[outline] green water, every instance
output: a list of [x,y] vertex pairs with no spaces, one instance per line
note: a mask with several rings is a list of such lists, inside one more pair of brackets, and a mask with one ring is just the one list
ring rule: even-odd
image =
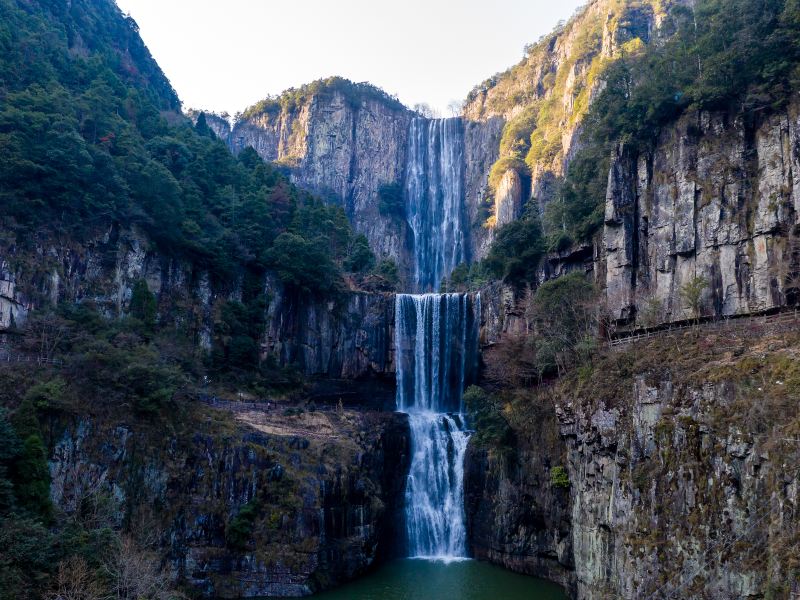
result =
[[363,578],[339,588],[313,596],[313,600],[565,600],[566,596],[559,586],[537,579],[521,575],[484,563],[471,560],[446,563],[421,560],[405,559],[389,563]]

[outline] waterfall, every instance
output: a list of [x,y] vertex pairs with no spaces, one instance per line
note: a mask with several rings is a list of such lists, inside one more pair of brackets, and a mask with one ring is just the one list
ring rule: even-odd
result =
[[465,214],[464,189],[464,134],[463,123],[460,118],[432,119],[414,118],[409,125],[408,149],[404,190],[407,220],[413,232],[415,268],[415,289],[419,291],[437,291],[443,277],[448,276],[457,265],[469,259],[465,235],[469,228]]
[[396,297],[396,333],[397,401],[398,409],[409,414],[412,454],[405,496],[405,513],[409,556],[450,559],[466,556],[466,533],[463,499],[464,457],[469,437],[464,425],[462,399],[465,384],[474,376],[477,358],[477,334],[480,299],[466,294],[433,294],[415,295],[401,294]]

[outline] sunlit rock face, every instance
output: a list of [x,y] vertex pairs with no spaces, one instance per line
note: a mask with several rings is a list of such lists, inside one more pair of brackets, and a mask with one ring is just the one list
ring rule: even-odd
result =
[[287,167],[293,182],[332,203],[341,204],[357,232],[365,234],[377,255],[392,258],[407,271],[409,266],[406,244],[406,225],[402,215],[381,213],[378,191],[384,185],[402,185],[407,149],[406,140],[410,123],[416,114],[400,105],[373,98],[353,99],[335,90],[334,92],[304,96],[297,105],[287,106],[276,112],[267,112],[240,119],[225,137],[234,152],[246,147],[253,147],[263,159]]
[[[251,115],[238,120],[232,130],[222,119],[209,117],[208,124],[236,152],[251,146],[263,158],[287,169],[293,182],[333,203],[342,205],[355,229],[367,237],[373,250],[378,256],[394,259],[400,267],[405,290],[437,290],[441,280],[456,264],[485,255],[491,232],[483,226],[488,215],[485,205],[489,169],[494,162],[504,121],[500,117],[475,122],[461,118],[439,119],[425,118],[397,103],[374,98],[354,99],[338,92],[307,95],[299,103],[275,112]],[[381,190],[384,186],[396,186],[402,205],[396,210],[381,209]],[[427,249],[432,225],[446,228],[447,238],[437,241],[448,255]],[[439,264],[420,286],[418,277],[420,260]]]
[[797,292],[792,282],[800,264],[797,236],[800,159],[800,120],[796,103],[785,110],[752,122],[728,113],[689,113],[662,132],[653,151],[637,155],[623,147],[615,153],[609,175],[600,273],[605,272],[606,299],[613,319],[645,325],[645,321],[664,322],[685,320],[694,316],[683,290],[695,277],[703,280],[701,315],[726,316],[766,310],[793,302]]

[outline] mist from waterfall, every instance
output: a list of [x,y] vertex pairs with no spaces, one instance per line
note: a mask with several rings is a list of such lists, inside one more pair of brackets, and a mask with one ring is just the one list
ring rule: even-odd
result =
[[431,294],[417,295],[401,294],[396,297],[396,323],[397,401],[398,409],[409,414],[412,458],[405,493],[407,544],[409,556],[450,560],[466,557],[467,551],[464,506],[464,458],[469,435],[464,424],[462,400],[465,385],[474,377],[477,358],[478,320],[480,313],[480,298],[466,294]]
[[466,238],[469,227],[465,212],[464,191],[464,126],[461,118],[433,119],[415,118],[410,122],[404,192],[407,220],[413,233],[414,251],[414,279],[415,289],[421,292],[438,290],[443,277],[448,276],[456,266],[469,259]]

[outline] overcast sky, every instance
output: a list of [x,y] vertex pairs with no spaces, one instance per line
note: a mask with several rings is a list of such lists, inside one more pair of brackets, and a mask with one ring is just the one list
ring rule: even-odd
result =
[[463,99],[474,85],[521,60],[524,45],[551,31],[558,21],[568,19],[583,0],[295,0],[118,0],[118,5],[138,22],[142,37],[179,94],[185,106],[234,113],[269,95],[330,75],[340,75],[357,82],[368,81],[398,96],[407,106],[425,101],[445,115],[450,101]]

